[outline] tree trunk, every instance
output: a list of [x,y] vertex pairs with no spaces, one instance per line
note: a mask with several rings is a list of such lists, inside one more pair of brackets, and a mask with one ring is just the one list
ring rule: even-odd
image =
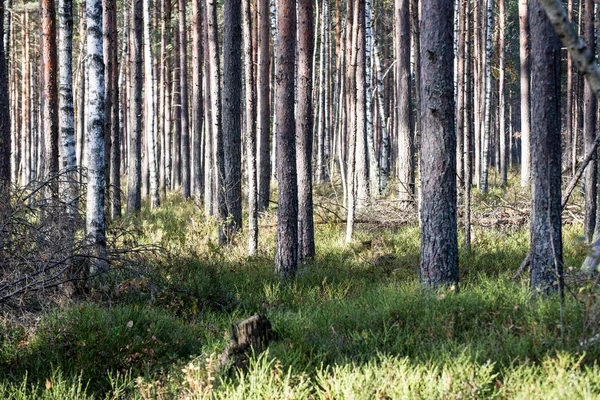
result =
[[[45,168],[44,172],[47,177],[55,176],[59,172],[58,123],[57,60],[56,31],[56,19],[55,4],[54,0],[41,0],[41,5],[40,12],[42,41],[40,50],[41,54],[41,62],[43,74],[43,107],[42,116],[44,125],[43,129],[45,141]],[[53,196],[58,196],[58,190],[57,186],[52,184],[50,188]]]
[[500,182],[501,186],[505,186],[507,183],[508,157],[508,153],[510,149],[508,145],[506,129],[506,125],[505,84],[505,48],[506,44],[505,37],[506,33],[505,24],[505,0],[498,0],[499,4],[499,79],[498,83],[499,87],[499,114],[500,164]]
[[186,2],[186,0],[179,0],[179,19],[180,75],[181,82],[180,85],[181,93],[180,97],[181,101],[181,153],[180,157],[181,163],[181,182],[183,199],[188,199],[191,195],[191,174],[190,151],[189,117],[188,96],[187,50]]
[[263,211],[268,208],[270,195],[270,179],[271,175],[270,166],[270,111],[271,107],[270,102],[270,71],[269,34],[270,30],[269,21],[269,7],[268,0],[257,0],[258,4],[258,63],[257,86],[257,104],[258,158],[258,210]]
[[313,258],[315,254],[312,187],[313,110],[312,103],[312,96],[313,84],[312,80],[313,72],[312,62],[314,45],[314,36],[313,5],[312,0],[298,0],[298,47],[296,137],[297,156],[296,160],[298,177],[298,233],[299,251],[298,258],[302,261]]
[[411,92],[412,92],[410,75],[410,19],[409,0],[395,0],[396,27],[395,31],[396,47],[396,60],[397,104],[398,110],[397,119],[398,151],[398,162],[399,200],[404,207],[414,200],[414,179],[413,130]]
[[146,107],[145,126],[147,150],[146,157],[147,157],[150,186],[151,207],[155,208],[159,207],[160,203],[158,187],[158,172],[156,142],[156,133],[154,129],[155,109],[155,105],[152,50],[151,33],[152,23],[150,11],[150,0],[143,0],[144,28],[144,44],[145,84],[145,99]]
[[[7,56],[8,38],[0,43],[0,185],[3,192],[9,187],[11,176],[11,160],[10,156],[11,142],[10,115],[9,104],[9,88],[8,73]],[[5,32],[8,27],[4,26],[5,20],[5,5],[7,2],[0,3],[0,32]],[[9,201],[6,196],[3,201]],[[5,34],[3,39],[7,37]]]
[[422,125],[420,170],[421,174],[421,190],[422,202],[420,214],[421,222],[421,285],[428,287],[458,284],[458,259],[456,197],[456,133],[454,123],[453,72],[449,67],[453,62],[453,44],[452,37],[453,3],[445,0],[423,0],[423,9],[421,39],[421,96],[422,102],[420,108]]
[[241,75],[241,47],[242,39],[241,16],[241,0],[225,0],[224,7],[224,18],[227,22],[224,26],[224,36],[223,43],[224,51],[222,108],[223,116],[223,133],[224,141],[223,145],[225,160],[225,182],[227,213],[227,229],[228,239],[242,227],[242,201],[241,178],[241,93],[242,82]]
[[132,108],[130,118],[129,140],[127,198],[127,213],[136,213],[140,211],[141,207],[141,142],[142,120],[142,41],[143,19],[142,0],[132,0],[132,14],[131,12],[133,31],[131,36],[130,71],[130,101],[132,101]]
[[488,192],[488,174],[490,163],[490,141],[492,134],[491,111],[492,95],[492,80],[491,69],[493,45],[493,0],[488,0],[487,9],[486,36],[486,48],[484,66],[485,64],[485,82],[484,86],[485,96],[485,105],[483,122],[484,124],[481,129],[482,135],[481,166],[481,179],[480,188],[482,193]]
[[191,169],[193,192],[195,198],[199,199],[203,196],[204,189],[202,159],[203,116],[204,106],[202,92],[203,79],[202,66],[203,62],[202,49],[201,0],[192,0],[192,21],[193,43],[193,52],[192,75],[193,82],[192,95],[192,125],[193,129],[192,158]]
[[294,72],[296,56],[296,0],[277,0],[277,23],[276,94],[276,117],[278,122],[277,135],[277,175],[279,184],[278,197],[277,228],[276,257],[275,255],[276,272],[283,278],[291,277],[296,273],[298,257],[298,193],[296,167],[296,154],[294,110],[294,86],[295,76]]
[[547,293],[562,291],[562,248],[561,225],[561,165],[560,82],[561,46],[549,20],[538,0],[531,0],[531,48],[532,60],[531,69],[533,86],[532,87],[531,100],[532,190],[531,248],[531,290]]
[[104,69],[102,47],[102,5],[101,0],[86,0],[87,44],[86,65],[88,80],[86,135],[88,158],[88,176],[86,214],[86,231],[92,242],[94,254],[97,258],[91,263],[90,274],[93,274],[105,268],[106,245],[104,203],[105,179],[105,163],[103,125],[104,113]]
[[[59,50],[60,80],[59,84],[60,104],[60,123],[62,158],[62,169],[67,171],[66,179],[67,183],[61,188],[63,198],[67,205],[67,212],[71,215],[77,208],[77,176],[76,171],[77,163],[75,149],[75,136],[73,94],[72,58],[73,19],[72,6],[71,0],[59,0]],[[29,75],[29,64],[23,71],[27,70],[27,75]],[[26,120],[29,120],[29,110],[27,110]],[[26,79],[24,84],[29,85],[28,79]],[[27,96],[24,102],[29,103]],[[29,131],[25,133],[29,135]]]
[[250,0],[243,0],[243,25],[244,47],[245,96],[246,126],[246,149],[247,171],[248,213],[248,229],[249,233],[248,246],[249,255],[256,255],[258,248],[258,221],[257,192],[256,127],[256,90],[253,63],[252,17],[251,12]]
[[[117,22],[117,9],[116,2],[111,1],[112,10],[111,11],[112,15],[110,27],[110,32],[111,40],[109,53],[104,57],[112,59],[112,66],[111,74],[104,79],[111,80],[111,111],[110,152],[110,164],[108,170],[110,173],[110,179],[106,178],[111,184],[110,188],[111,192],[111,215],[113,219],[121,216],[121,133],[122,119],[120,115],[121,104],[119,93],[119,69],[117,56],[118,52],[117,39],[118,41]],[[124,35],[126,39],[128,35],[127,31]],[[124,40],[124,47],[126,47],[126,40]]]
[[367,149],[366,110],[366,94],[365,89],[366,85],[365,81],[366,77],[365,58],[366,54],[365,37],[365,1],[355,0],[355,12],[354,16],[355,20],[354,29],[356,33],[356,41],[353,41],[353,47],[356,52],[356,73],[355,77],[356,99],[355,111],[356,125],[355,124],[356,133],[356,204],[358,210],[364,207],[369,198],[369,170]]
[[530,49],[529,28],[528,5],[529,0],[519,0],[519,20],[520,62],[521,60],[520,73],[521,105],[521,186],[526,188],[529,184],[531,162],[530,159],[530,98],[530,62],[529,55]]

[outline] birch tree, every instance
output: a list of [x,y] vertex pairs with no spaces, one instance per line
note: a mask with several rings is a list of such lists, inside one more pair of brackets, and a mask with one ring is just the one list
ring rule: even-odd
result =
[[104,113],[104,72],[102,40],[102,5],[101,0],[86,0],[86,21],[87,25],[86,40],[86,67],[88,78],[88,93],[86,107],[87,111],[86,134],[86,146],[88,154],[88,173],[86,219],[87,236],[91,239],[94,250],[94,254],[97,258],[90,268],[90,273],[93,274],[105,268],[106,246],[104,206],[105,172],[103,125]]
[[482,142],[481,177],[480,188],[482,193],[488,192],[488,174],[490,163],[490,142],[492,125],[491,122],[492,84],[492,78],[491,69],[493,46],[493,0],[488,0],[487,3],[486,41],[486,47],[484,64],[485,84],[484,82],[485,102],[484,117],[482,123],[483,124],[481,129],[482,135]]
[[179,0],[179,40],[180,50],[179,54],[180,60],[180,77],[181,81],[180,85],[181,93],[181,147],[181,181],[183,198],[186,199],[191,196],[191,171],[189,119],[188,84],[187,61],[187,37],[186,14],[186,0]]

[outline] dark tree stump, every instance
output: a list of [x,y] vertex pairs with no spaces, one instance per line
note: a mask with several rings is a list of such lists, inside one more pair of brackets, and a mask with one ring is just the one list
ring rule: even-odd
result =
[[231,337],[230,342],[218,358],[218,369],[226,368],[229,369],[235,367],[243,369],[247,368],[250,354],[253,351],[258,354],[265,350],[271,340],[275,338],[270,321],[263,315],[256,314],[242,321],[232,324],[231,329]]

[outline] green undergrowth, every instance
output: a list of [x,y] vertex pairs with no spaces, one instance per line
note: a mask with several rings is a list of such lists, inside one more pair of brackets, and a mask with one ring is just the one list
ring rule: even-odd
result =
[[[205,218],[200,205],[171,197],[156,211],[145,210],[132,222],[142,234],[140,242],[159,246],[145,261],[144,274],[116,274],[112,290],[42,314],[26,325],[6,317],[0,325],[0,398],[14,399],[159,398],[283,399],[470,398],[592,398],[600,396],[600,371],[596,361],[600,355],[600,343],[592,341],[582,348],[584,306],[568,293],[562,305],[559,298],[539,299],[529,295],[527,277],[510,280],[529,249],[527,227],[489,229],[474,226],[472,252],[460,251],[461,287],[435,292],[422,291],[418,282],[419,248],[418,226],[379,230],[359,226],[353,244],[344,244],[344,226],[320,219],[316,233],[317,257],[300,267],[295,280],[280,283],[273,274],[275,213],[266,214],[261,220],[260,254],[250,257],[246,255],[246,237],[241,233],[228,248],[218,246],[214,221]],[[227,342],[230,323],[261,312],[271,320],[278,337],[264,354],[254,356],[248,371],[225,375],[215,369],[216,358]],[[565,265],[578,266],[586,251],[578,236],[581,226],[564,226]]]

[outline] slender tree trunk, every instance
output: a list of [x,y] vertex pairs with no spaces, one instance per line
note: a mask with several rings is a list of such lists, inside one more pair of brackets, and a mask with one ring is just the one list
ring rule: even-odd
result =
[[241,92],[242,83],[241,74],[241,47],[242,39],[241,16],[241,0],[225,0],[224,7],[224,18],[227,22],[224,27],[223,53],[224,51],[222,108],[223,114],[223,133],[224,141],[223,145],[225,160],[225,182],[227,213],[227,229],[228,239],[242,227],[242,201],[241,178]]
[[105,182],[107,190],[105,190],[105,199],[106,215],[109,215],[110,193],[111,182],[110,179],[111,175],[110,171],[111,163],[110,157],[111,153],[112,113],[113,88],[112,83],[112,70],[117,67],[113,63],[112,52],[113,54],[112,43],[116,39],[112,36],[112,21],[116,16],[116,1],[112,0],[102,0],[103,16],[102,20],[103,24],[102,30],[103,36],[104,72],[105,80],[104,125],[103,129],[104,135],[105,175]]
[[172,121],[173,127],[173,132],[171,141],[171,157],[172,161],[171,176],[171,190],[179,190],[181,187],[181,177],[182,167],[181,163],[182,159],[181,154],[182,111],[181,103],[182,101],[181,85],[183,81],[181,74],[181,35],[179,30],[173,34],[173,48],[174,52],[173,63],[172,93],[173,111],[173,117]]
[[86,134],[88,157],[88,175],[86,217],[86,229],[94,248],[94,255],[99,258],[92,263],[90,270],[92,275],[96,272],[105,268],[106,245],[104,203],[105,175],[104,137],[103,133],[104,105],[104,69],[102,47],[102,0],[86,0],[87,43],[86,68],[89,81],[87,101],[87,109]]
[[505,78],[505,49],[506,43],[505,38],[506,32],[505,23],[505,0],[498,0],[499,6],[499,90],[499,114],[500,156],[500,182],[503,187],[507,184],[508,156],[510,149],[509,145],[510,141],[507,141],[506,124],[505,85],[506,87]]
[[257,120],[258,142],[258,210],[263,211],[268,208],[270,195],[270,179],[271,175],[270,166],[270,111],[271,107],[270,100],[270,69],[269,36],[270,29],[269,22],[269,7],[268,0],[257,0],[258,4],[258,63],[257,86]]
[[[117,218],[121,216],[121,132],[122,120],[120,110],[121,108],[119,82],[118,48],[117,43],[118,38],[117,25],[117,9],[116,2],[111,2],[112,10],[112,15],[110,27],[112,40],[111,41],[109,53],[104,56],[112,59],[112,67],[111,74],[104,79],[111,80],[112,89],[111,94],[111,123],[110,140],[111,144],[110,149],[110,165],[108,169],[110,172],[110,179],[106,179],[111,183],[111,214],[112,218]],[[125,32],[125,39],[129,32]],[[126,47],[126,39],[123,46]]]
[[204,47],[204,68],[205,72],[204,76],[205,100],[205,139],[204,155],[205,173],[204,177],[205,185],[204,199],[205,213],[208,216],[214,216],[215,201],[214,197],[215,191],[215,185],[216,173],[214,168],[215,164],[214,139],[214,118],[212,108],[213,103],[211,99],[211,82],[212,74],[210,64],[212,62],[209,51],[209,42],[208,38],[209,33],[208,14],[210,11],[205,1],[203,31]]
[[[41,31],[42,41],[40,50],[41,54],[41,62],[43,74],[43,95],[44,97],[42,114],[44,127],[43,129],[45,141],[45,173],[47,177],[53,176],[57,174],[59,169],[58,132],[58,112],[57,57],[56,34],[56,17],[55,4],[54,0],[41,0],[40,16],[41,22]],[[53,196],[58,196],[58,188],[54,184],[50,186]]]
[[312,80],[313,72],[312,62],[314,45],[313,7],[312,0],[298,0],[298,47],[297,88],[296,137],[297,156],[296,161],[298,177],[298,232],[299,252],[298,257],[301,261],[315,257],[315,252],[312,189],[312,173],[313,117],[312,96],[313,84]]
[[[62,155],[62,169],[68,171],[66,176],[67,184],[63,186],[62,190],[63,198],[67,205],[69,214],[72,214],[77,208],[77,176],[76,171],[77,163],[75,149],[75,137],[73,93],[72,58],[73,19],[72,4],[71,0],[59,0],[59,54],[60,76],[59,89],[61,145]],[[29,111],[28,109],[26,119],[29,120]],[[29,64],[25,68],[29,74]],[[28,78],[25,83],[29,85]],[[29,136],[29,131],[25,133]],[[29,99],[26,99],[27,104]]]
[[[596,221],[597,165],[596,156],[590,162],[585,173],[585,205],[584,228],[584,235],[587,241],[591,243]],[[584,151],[586,154],[593,144],[597,127],[597,99],[589,83],[586,79],[584,82],[583,107],[583,113],[584,117],[583,124]],[[584,39],[594,54],[596,45],[595,41],[594,12],[594,2],[591,0],[584,0],[585,6]]]
[[356,32],[356,39],[353,46],[356,52],[356,74],[354,79],[356,79],[356,101],[355,105],[356,117],[356,196],[356,205],[359,210],[364,207],[369,198],[369,173],[367,141],[366,96],[365,88],[366,71],[365,58],[366,54],[365,37],[365,1],[355,0],[355,21],[354,28]]
[[[21,67],[23,88],[22,93],[23,97],[21,115],[21,141],[15,139],[15,147],[14,152],[18,153],[19,142],[22,142],[21,163],[22,167],[21,176],[21,182],[22,186],[26,186],[32,181],[31,134],[32,130],[31,127],[32,105],[31,98],[32,92],[31,90],[33,78],[31,72],[30,63],[29,16],[29,11],[25,10],[21,32],[22,50],[22,60]],[[14,166],[15,176],[18,176],[18,165],[16,161],[19,157],[15,153],[15,162]],[[61,39],[65,36],[61,34]],[[18,133],[14,132],[16,137]]]
[[191,174],[190,151],[189,117],[188,96],[187,50],[186,1],[187,0],[179,0],[179,28],[180,62],[181,114],[181,181],[183,198],[186,199],[191,196]]
[[533,86],[531,95],[532,105],[531,113],[532,179],[531,257],[531,290],[547,293],[562,291],[562,245],[561,222],[561,162],[560,85],[561,46],[558,37],[555,33],[550,22],[538,0],[531,0],[531,47],[532,58],[531,69]]
[[253,63],[252,17],[251,12],[250,0],[243,0],[243,20],[244,54],[245,92],[246,130],[246,147],[248,202],[248,229],[249,233],[248,246],[249,255],[256,255],[258,248],[258,236],[257,167],[256,153],[257,149],[256,136],[256,90]]
[[520,62],[521,60],[520,75],[521,103],[521,186],[526,188],[529,184],[531,163],[530,158],[531,153],[530,148],[530,62],[529,55],[530,49],[529,28],[528,5],[529,0],[519,0],[519,20],[520,32],[519,36],[520,44]]
[[487,7],[486,40],[486,48],[484,66],[485,64],[485,82],[484,86],[485,96],[485,105],[483,122],[484,124],[481,130],[482,134],[481,169],[481,179],[480,188],[482,193],[488,192],[488,175],[490,163],[490,141],[492,134],[491,112],[492,94],[492,80],[491,69],[493,46],[493,0],[487,0]]
[[143,27],[144,43],[145,89],[145,99],[146,107],[145,126],[147,150],[146,158],[147,157],[150,186],[151,207],[156,208],[160,206],[159,190],[156,142],[156,133],[154,129],[155,107],[152,48],[151,33],[152,23],[150,9],[150,0],[143,0],[144,28]]
[[423,0],[423,8],[421,46],[421,96],[422,102],[420,108],[422,125],[420,166],[422,203],[420,212],[421,224],[421,282],[424,287],[435,287],[441,285],[458,285],[458,263],[457,225],[456,206],[456,133],[454,123],[453,72],[449,67],[453,61],[452,25],[453,19],[453,3],[445,0]]
[[[356,196],[357,194],[355,173],[356,175],[356,125],[357,121],[355,112],[356,100],[356,68],[357,62],[356,49],[353,43],[356,43],[357,29],[355,30],[354,12],[358,13],[357,10],[353,12],[353,2],[347,0],[346,19],[346,51],[350,60],[346,64],[346,97],[345,101],[346,137],[347,154],[346,159],[347,171],[346,175],[347,195],[346,205],[347,209],[346,238],[348,244],[352,239],[356,207]],[[339,139],[343,142],[343,138]]]
[[217,17],[217,5],[216,0],[206,0],[206,8],[208,36],[210,75],[210,87],[211,111],[214,153],[215,157],[214,161],[215,183],[216,192],[214,196],[217,208],[216,213],[219,220],[219,242],[223,245],[226,241],[226,237],[224,228],[224,224],[227,214],[227,208],[225,198],[225,169],[223,149],[223,130],[221,122],[221,86],[219,56],[219,49]]
[[294,71],[296,56],[296,0],[277,0],[277,23],[276,94],[276,117],[278,122],[277,135],[277,173],[279,185],[278,196],[277,229],[277,238],[275,262],[277,273],[283,278],[291,277],[296,273],[298,258],[298,193],[296,167],[296,154],[294,110]]
[[[10,105],[9,92],[8,67],[7,58],[9,38],[7,38],[8,26],[5,26],[5,5],[10,2],[0,2],[0,32],[4,33],[2,42],[0,44],[0,185],[0,189],[4,195],[3,199],[8,205],[8,188],[10,184],[11,174],[10,152],[11,146],[11,129],[9,103]],[[10,24],[10,19],[7,23]]]
[[371,0],[365,0],[365,20],[364,27],[365,43],[365,101],[367,153],[368,167],[368,178],[370,193],[372,197],[378,194],[378,182],[379,168],[375,152],[375,142],[373,120],[373,70],[374,62],[373,57],[374,37],[372,24],[373,18],[372,16],[373,12]]
[[459,0],[455,7],[457,7],[454,14],[458,17],[455,41],[458,45],[455,50],[456,76],[456,92],[455,96],[457,100],[456,105],[456,120],[457,150],[456,154],[457,182],[457,187],[459,188],[464,179],[464,154],[465,148],[464,135],[465,99],[465,65],[468,59],[465,55],[465,46],[466,36],[464,35],[466,18],[462,0]]
[[379,186],[380,193],[386,189],[390,175],[390,136],[387,124],[388,119],[385,110],[383,92],[383,76],[380,57],[379,49],[377,41],[374,46],[374,55],[376,70],[377,81],[376,85],[377,97],[378,117],[381,127],[381,138]]
[[412,109],[411,95],[410,62],[410,25],[409,0],[396,0],[395,4],[396,26],[396,48],[397,100],[398,114],[397,118],[398,152],[398,159],[399,171],[398,178],[400,195],[399,199],[404,207],[414,199],[414,155]]
[[132,0],[132,18],[133,34],[131,35],[130,76],[130,82],[131,84],[129,92],[131,97],[132,105],[130,120],[130,129],[128,129],[129,139],[127,198],[127,213],[137,213],[141,208],[141,142],[142,120],[142,41],[143,17],[142,0]]
[[465,20],[464,39],[465,44],[464,49],[465,70],[464,83],[464,88],[465,92],[464,99],[464,108],[463,131],[464,137],[463,141],[464,145],[464,170],[463,174],[464,182],[464,210],[463,214],[464,218],[464,246],[466,251],[470,252],[471,248],[471,197],[472,175],[472,148],[471,131],[473,112],[472,97],[472,90],[471,63],[467,60],[470,60],[472,47],[468,38],[470,38],[470,0],[463,0],[464,16]]
[[204,188],[202,162],[203,117],[204,107],[202,92],[203,79],[202,66],[203,62],[202,51],[201,0],[192,0],[192,21],[193,43],[193,52],[192,77],[193,81],[192,96],[192,122],[193,132],[192,155],[191,171],[194,196],[199,199],[203,196]]

